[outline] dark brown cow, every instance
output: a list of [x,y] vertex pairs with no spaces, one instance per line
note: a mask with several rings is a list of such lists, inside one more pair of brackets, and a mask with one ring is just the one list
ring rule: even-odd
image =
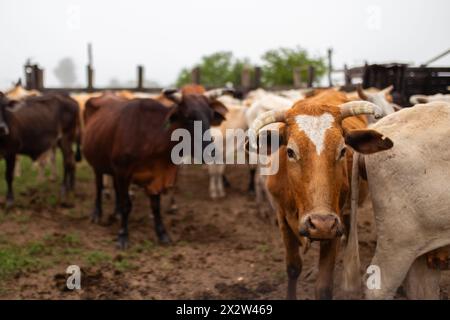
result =
[[[21,154],[26,155],[35,160],[46,151],[58,145],[62,151],[63,157],[64,174],[62,188],[62,204],[68,204],[67,197],[74,187],[75,179],[75,160],[81,160],[79,141],[80,132],[79,119],[79,110],[76,101],[67,96],[52,94],[36,97],[29,97],[19,102],[10,100],[0,92],[0,153],[6,160],[7,199],[6,204],[7,208],[13,205],[14,198],[12,186],[16,155]],[[77,153],[75,157],[71,146],[77,141]],[[14,112],[10,109],[14,108]]]
[[[132,205],[128,192],[130,184],[134,183],[144,188],[150,200],[155,222],[155,230],[160,243],[169,243],[170,239],[162,222],[160,211],[160,194],[174,185],[177,171],[177,166],[171,162],[171,149],[177,142],[171,140],[171,135],[174,130],[180,128],[187,129],[193,138],[194,121],[201,121],[203,134],[214,124],[219,124],[224,118],[227,109],[216,101],[211,100],[207,95],[194,94],[182,95],[177,92],[172,91],[166,93],[166,97],[170,98],[174,103],[171,108],[154,99],[134,99],[124,104],[116,103],[103,105],[92,117],[87,123],[83,143],[83,149],[86,158],[95,171],[97,196],[93,217],[98,220],[102,215],[101,196],[103,187],[102,180],[102,174],[108,174],[113,176],[115,190],[121,216],[121,228],[119,232],[119,244],[120,248],[126,248],[128,243],[128,218]],[[195,146],[191,150],[200,145],[202,150],[211,142],[203,141]],[[194,137],[195,140],[202,137]]]

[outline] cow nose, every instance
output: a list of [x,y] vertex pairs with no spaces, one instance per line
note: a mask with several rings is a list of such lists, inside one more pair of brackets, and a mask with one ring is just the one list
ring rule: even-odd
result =
[[339,219],[336,214],[332,213],[330,214],[310,214],[306,216],[301,225],[299,231],[300,235],[314,239],[331,239],[339,236],[343,234],[342,225]]

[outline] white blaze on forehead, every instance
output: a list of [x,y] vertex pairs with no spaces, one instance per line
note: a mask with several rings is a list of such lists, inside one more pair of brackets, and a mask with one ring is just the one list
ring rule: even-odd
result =
[[327,129],[331,128],[331,126],[334,121],[334,117],[329,113],[325,113],[319,116],[301,115],[296,116],[295,119],[296,123],[300,130],[304,131],[306,135],[312,142],[315,145],[317,154],[320,155],[324,147],[325,134]]

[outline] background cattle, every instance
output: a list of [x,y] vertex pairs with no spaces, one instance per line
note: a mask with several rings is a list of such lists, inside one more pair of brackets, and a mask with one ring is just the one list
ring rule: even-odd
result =
[[[33,160],[38,159],[42,154],[57,146],[62,150],[63,158],[64,174],[62,188],[62,203],[71,202],[66,197],[73,191],[75,180],[75,157],[79,160],[80,154],[79,137],[80,133],[79,118],[79,111],[77,103],[68,96],[58,95],[47,95],[27,98],[20,101],[9,100],[4,94],[0,92],[0,152],[6,160],[7,199],[6,207],[12,206],[14,198],[12,183],[17,154],[29,156]],[[75,156],[72,148],[73,143],[77,143],[77,153]],[[15,108],[14,112],[9,108]]]
[[122,249],[128,246],[128,217],[132,207],[132,203],[128,193],[130,184],[134,183],[144,188],[150,200],[155,222],[155,231],[161,243],[169,243],[170,239],[163,224],[160,212],[160,196],[165,190],[174,186],[178,167],[172,162],[171,155],[172,148],[176,143],[170,139],[172,132],[177,129],[186,129],[192,135],[192,153],[202,152],[210,142],[200,141],[195,142],[203,137],[194,137],[194,121],[202,121],[202,134],[208,135],[208,131],[211,125],[220,123],[225,117],[226,109],[221,103],[202,94],[180,94],[171,90],[166,96],[175,103],[171,108],[167,107],[157,100],[149,99],[136,99],[124,104],[107,104],[99,109],[87,123],[83,141],[83,150],[87,160],[94,169],[96,178],[96,203],[93,215],[94,219],[100,219],[102,212],[101,198],[102,192],[102,174],[109,174],[113,176],[115,190],[121,216],[121,228],[119,234],[119,245]]

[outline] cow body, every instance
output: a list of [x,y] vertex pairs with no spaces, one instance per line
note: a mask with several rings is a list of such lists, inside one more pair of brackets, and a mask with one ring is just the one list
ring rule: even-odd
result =
[[[6,178],[8,186],[7,207],[13,204],[13,191],[12,186],[16,155],[26,155],[35,160],[51,149],[58,145],[62,150],[64,161],[63,196],[74,188],[75,162],[72,146],[74,142],[78,143],[79,127],[79,110],[76,102],[68,97],[60,95],[45,95],[40,97],[30,97],[14,104],[15,111],[10,111],[7,105],[12,102],[2,96],[2,110],[0,146],[0,152],[6,160],[7,167]],[[79,151],[79,144],[76,150]]]
[[[213,104],[206,96],[195,94],[190,94],[175,98],[171,108],[156,100],[150,99],[135,99],[125,103],[106,102],[87,122],[83,143],[85,157],[95,171],[97,195],[95,208],[93,214],[94,221],[100,219],[102,213],[101,196],[103,187],[102,174],[108,174],[113,176],[115,190],[118,209],[121,215],[121,229],[119,233],[119,244],[120,248],[126,248],[128,243],[128,218],[132,205],[128,190],[131,183],[137,184],[143,188],[150,199],[155,222],[155,230],[160,243],[169,243],[170,239],[162,222],[160,211],[160,194],[174,185],[177,171],[177,166],[171,161],[171,151],[176,142],[170,140],[173,130],[185,128],[193,135],[194,121],[201,121],[205,133],[210,128],[210,124],[223,120],[226,109],[223,105]],[[200,145],[203,150],[210,142],[202,141],[192,149],[196,149]],[[196,138],[202,140],[202,137],[194,137],[192,144]]]
[[450,244],[450,215],[448,211],[450,204],[450,146],[448,140],[450,133],[450,104],[441,102],[435,102],[406,109],[391,115],[376,123],[373,128],[394,140],[394,147],[389,151],[365,157],[365,163],[377,229],[377,246],[371,265],[379,266],[381,273],[381,288],[377,290],[366,290],[366,296],[373,299],[392,298],[398,288],[408,274],[406,289],[413,289],[411,297],[439,299],[439,292],[437,270],[428,269],[423,255],[431,251]]

